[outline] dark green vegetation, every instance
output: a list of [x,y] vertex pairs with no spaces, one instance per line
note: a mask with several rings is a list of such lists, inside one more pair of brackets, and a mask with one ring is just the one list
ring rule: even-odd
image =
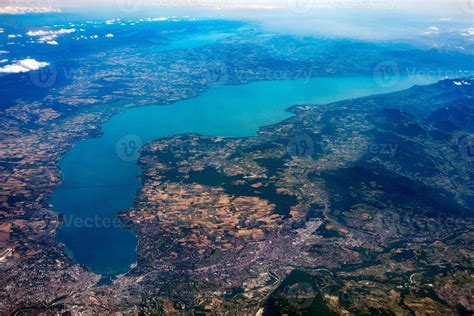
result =
[[[321,105],[301,105],[290,108],[294,116],[278,124],[262,128],[257,137],[230,139],[220,139],[196,135],[180,135],[154,142],[143,149],[141,163],[147,175],[144,182],[145,190],[157,184],[166,189],[168,182],[183,190],[191,190],[190,184],[200,184],[205,192],[222,192],[231,197],[257,197],[274,205],[273,213],[286,215],[276,222],[278,234],[270,229],[264,230],[264,240],[258,242],[247,240],[237,254],[224,250],[210,257],[218,270],[212,277],[218,285],[200,288],[192,297],[201,297],[208,290],[239,294],[220,296],[226,304],[213,306],[216,311],[235,310],[246,306],[251,310],[261,305],[266,315],[330,315],[349,311],[355,315],[410,315],[428,313],[439,315],[463,314],[473,310],[470,294],[472,281],[472,243],[474,223],[473,188],[474,163],[471,155],[472,143],[467,142],[474,118],[474,80],[466,79],[444,80],[428,86],[416,86],[404,91]],[[281,278],[277,286],[263,302],[258,299],[268,281],[262,282],[261,288],[241,286],[248,280],[274,274]],[[233,275],[229,261],[239,266],[237,281],[229,289],[225,284],[226,276]],[[236,230],[260,229],[262,223],[241,220]],[[142,194],[139,206],[152,209],[155,204],[147,200],[154,195]],[[192,273],[194,281],[211,276],[208,272]],[[269,249],[255,252],[254,245],[264,245]],[[145,236],[140,236],[143,244],[153,242]],[[187,261],[176,258],[178,267]],[[180,149],[174,151],[167,150],[173,145]],[[136,221],[140,216],[134,211],[133,217]],[[143,224],[131,224],[141,230]],[[150,254],[150,260],[159,260]]]
[[[163,180],[185,183],[196,183],[208,186],[218,187],[222,187],[226,193],[232,196],[253,196],[266,200],[275,205],[275,213],[288,216],[291,207],[296,205],[297,201],[295,197],[287,194],[281,194],[277,192],[274,184],[270,183],[266,184],[258,188],[251,187],[258,183],[265,182],[265,179],[256,178],[246,182],[242,176],[228,176],[223,173],[216,172],[216,168],[208,167],[201,171],[194,171],[184,174],[171,170],[167,171]],[[274,163],[274,160],[269,161]]]
[[[462,141],[472,133],[474,116],[474,89],[472,80],[460,81],[445,80],[437,84],[425,87],[416,87],[402,92],[338,103],[327,107],[330,111],[321,111],[318,106],[302,115],[295,117],[293,121],[313,123],[309,118],[314,113],[322,112],[326,118],[322,123],[336,120],[343,124],[331,129],[324,127],[331,132],[340,127],[344,134],[352,133],[355,126],[345,122],[347,117],[356,116],[365,123],[360,132],[370,143],[358,157],[340,168],[334,168],[321,172],[320,176],[329,195],[330,215],[338,224],[353,230],[365,231],[387,240],[381,242],[386,252],[393,253],[392,257],[354,249],[374,264],[375,272],[391,261],[403,266],[413,264],[422,270],[423,279],[418,290],[407,285],[401,294],[400,305],[411,313],[430,309],[427,304],[421,308],[404,303],[409,296],[430,298],[432,306],[453,304],[453,296],[448,296],[440,290],[424,286],[443,279],[447,280],[459,274],[472,272],[472,262],[458,251],[457,247],[472,250],[472,231],[474,220],[473,188],[472,183],[474,168],[471,143]],[[455,306],[461,315],[472,309],[472,280],[461,285],[455,296],[466,303]],[[281,305],[281,288],[269,300],[268,310],[292,313],[292,302]],[[339,298],[339,304],[358,314],[353,301],[358,295],[353,290]],[[394,309],[381,304],[382,308],[369,307],[366,311],[373,315],[394,315]],[[387,279],[371,279],[385,289],[397,278],[398,272],[386,273]],[[341,238],[337,231],[328,231],[324,226],[316,232],[326,238]],[[442,255],[430,243],[434,241],[448,244]],[[433,307],[435,313],[449,313],[440,307]],[[301,309],[295,314],[311,314],[310,309]],[[369,225],[363,217],[368,214],[373,220]],[[353,267],[346,270],[355,273],[357,268]],[[308,282],[311,278],[307,277],[300,280]],[[309,282],[314,287],[321,283]],[[352,279],[371,280],[367,277]],[[329,138],[321,132],[323,140]],[[311,179],[315,180],[319,177],[313,174]],[[336,289],[327,288],[329,294]],[[457,241],[456,247],[452,241],[452,237]],[[301,128],[296,122],[293,127]],[[293,272],[288,278],[292,280]]]
[[329,309],[321,294],[316,287],[318,280],[310,274],[297,270],[295,270],[284,280],[272,294],[266,303],[264,316],[277,315],[307,315],[330,316],[336,316],[337,313]]

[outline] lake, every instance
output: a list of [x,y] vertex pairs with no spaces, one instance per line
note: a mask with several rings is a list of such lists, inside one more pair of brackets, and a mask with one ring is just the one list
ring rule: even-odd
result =
[[78,263],[83,264],[96,273],[108,276],[113,276],[127,272],[136,260],[136,252],[137,240],[133,233],[122,226],[116,217],[117,212],[125,211],[131,207],[141,184],[141,171],[137,164],[140,146],[153,140],[175,134],[196,133],[213,136],[240,137],[256,135],[261,126],[276,123],[292,115],[284,110],[295,104],[322,104],[352,98],[404,89],[416,84],[425,84],[431,81],[418,78],[401,78],[397,85],[389,88],[384,88],[376,84],[372,77],[352,77],[348,78],[315,78],[308,80],[254,82],[248,85],[215,87],[198,97],[166,106],[161,105],[132,108],[119,113],[102,125],[103,137],[82,140],[63,156],[59,163],[63,176],[63,182],[54,191],[50,201],[56,211],[64,215],[65,223],[59,228],[57,238],[66,245],[68,254]]

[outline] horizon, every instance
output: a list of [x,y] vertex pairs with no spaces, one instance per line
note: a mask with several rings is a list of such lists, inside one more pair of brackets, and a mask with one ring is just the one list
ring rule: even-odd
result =
[[[38,0],[12,1],[1,0],[0,5],[0,13],[19,14],[41,12],[53,12],[67,14],[74,14],[86,17],[101,19],[112,19],[116,18],[133,19],[156,17],[184,17],[237,20],[260,24],[270,32],[283,32],[295,35],[308,35],[337,37],[367,40],[412,42],[425,47],[439,47],[444,45],[444,35],[454,30],[467,35],[463,40],[468,47],[474,35],[474,9],[470,0],[442,0],[427,2],[423,1],[391,0],[277,0],[242,1],[220,0],[183,0],[179,1],[165,0],[110,0],[95,2],[87,0],[78,2],[70,0]],[[94,11],[89,9],[93,5]]]

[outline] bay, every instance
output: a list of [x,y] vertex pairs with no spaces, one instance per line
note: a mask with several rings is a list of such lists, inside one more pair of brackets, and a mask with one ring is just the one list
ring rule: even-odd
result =
[[243,137],[256,135],[260,127],[276,123],[290,116],[286,109],[294,104],[321,104],[375,94],[386,93],[407,88],[415,84],[425,84],[434,81],[417,77],[402,77],[396,85],[389,87],[380,87],[372,77],[332,77],[303,80],[279,81],[262,81],[244,85],[215,87],[195,98],[178,102],[168,106],[161,105],[132,108],[117,114],[101,126],[104,133],[101,137],[82,140],[63,156],[59,163],[63,176],[63,183],[56,188],[50,200],[54,210],[64,215],[64,224],[59,228],[57,238],[65,245],[70,256],[77,262],[86,266],[92,271],[105,276],[113,276],[127,272],[136,261],[137,237],[118,222],[116,214],[130,208],[141,185],[141,171],[137,163],[140,146],[150,141],[175,134],[194,133],[212,136],[233,137]]

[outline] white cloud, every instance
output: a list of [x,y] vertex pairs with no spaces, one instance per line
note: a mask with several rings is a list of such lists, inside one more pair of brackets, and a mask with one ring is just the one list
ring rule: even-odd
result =
[[148,18],[144,20],[148,22],[164,21],[168,20],[168,18],[164,17],[158,17],[156,18]]
[[423,33],[426,35],[438,35],[439,33],[439,28],[434,26],[430,27]]
[[112,34],[106,34],[105,37],[110,38],[114,37],[114,35]]
[[5,7],[0,6],[0,14],[17,14],[38,13],[50,13],[61,12],[61,10],[57,8],[47,7],[38,7],[16,6],[3,6]]
[[4,33],[4,29],[2,28],[0,28],[0,33]]
[[474,36],[474,28],[469,28],[465,30],[463,30],[463,33],[462,31],[461,36]]
[[453,81],[454,85],[460,86],[463,85],[470,85],[472,84],[466,81]]
[[33,36],[37,36],[56,35],[61,35],[75,32],[77,30],[73,28],[70,29],[62,29],[55,31],[45,31],[47,30],[31,31],[27,32],[26,34],[33,37]]
[[40,69],[40,68],[45,67],[49,65],[49,63],[45,62],[39,62],[34,59],[25,59],[23,60],[17,61],[16,63],[2,67],[0,67],[0,73],[22,73]]
[[55,40],[58,36],[66,34],[74,33],[77,30],[73,28],[69,29],[64,29],[63,27],[63,29],[52,31],[54,30],[46,30],[30,31],[26,33],[28,36],[35,37],[39,37],[39,41],[37,41],[41,43],[45,42],[48,44],[56,45],[58,44],[56,40]]

